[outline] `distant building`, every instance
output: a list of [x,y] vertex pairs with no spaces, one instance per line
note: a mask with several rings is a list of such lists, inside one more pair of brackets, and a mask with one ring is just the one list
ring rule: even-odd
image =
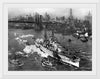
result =
[[73,19],[73,13],[71,8],[70,10],[69,14],[70,12],[69,17],[72,21]]
[[92,16],[90,12],[89,12],[87,16],[85,16],[85,20],[88,20],[92,25]]
[[74,20],[73,13],[72,9],[69,10],[69,15],[68,19],[70,27],[75,28]]

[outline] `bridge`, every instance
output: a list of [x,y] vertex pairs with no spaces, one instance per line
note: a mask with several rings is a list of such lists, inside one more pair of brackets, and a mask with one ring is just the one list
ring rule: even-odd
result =
[[62,24],[62,22],[52,21],[54,22],[50,21],[43,21],[39,22],[35,21],[14,21],[16,20],[12,21],[11,20],[7,22],[10,23],[30,23],[43,24]]

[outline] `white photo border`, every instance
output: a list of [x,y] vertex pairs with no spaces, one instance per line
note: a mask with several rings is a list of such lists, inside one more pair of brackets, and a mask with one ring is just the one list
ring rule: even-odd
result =
[[[12,75],[10,76],[14,75],[12,76],[16,75],[20,76],[21,75],[33,76],[44,75],[50,75],[48,76],[53,75],[60,75],[64,76],[68,75],[72,76],[71,75],[77,76],[76,75],[78,76],[79,75],[96,75],[96,4],[75,4],[77,3],[73,4],[55,4],[57,3],[53,4],[48,4],[50,3],[45,4],[41,3],[42,4],[33,4],[35,3],[31,4],[33,3],[29,4],[18,4],[14,3],[12,4],[8,3],[4,3],[3,8],[3,75]],[[69,8],[91,8],[92,10],[92,29],[93,33],[92,44],[92,71],[8,71],[8,8],[14,7],[13,8],[17,7],[16,8],[20,7],[25,8],[31,8],[36,6],[44,7],[48,8],[46,6],[50,7],[51,9],[51,7],[58,8],[58,7],[61,8],[66,8],[64,7]],[[40,7],[37,7],[38,8]]]

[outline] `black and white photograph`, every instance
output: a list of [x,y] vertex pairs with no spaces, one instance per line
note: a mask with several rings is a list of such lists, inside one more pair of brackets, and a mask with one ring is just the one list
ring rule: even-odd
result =
[[61,7],[62,8],[58,7],[41,7],[37,8],[38,6],[37,7],[33,7],[29,8],[29,7],[20,8],[12,7],[8,8],[8,55],[8,71],[92,71],[92,25],[93,20],[92,16],[93,14],[91,8],[85,8]]

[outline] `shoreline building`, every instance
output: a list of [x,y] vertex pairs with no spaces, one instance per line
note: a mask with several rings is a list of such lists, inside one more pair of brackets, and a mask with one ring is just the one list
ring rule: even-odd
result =
[[85,20],[89,21],[89,22],[92,26],[92,14],[90,12],[90,10],[87,16],[85,16]]
[[70,7],[69,14],[68,20],[70,27],[75,28],[74,19],[72,7],[71,9]]
[[73,20],[73,12],[71,8],[69,14],[69,19],[72,20]]

